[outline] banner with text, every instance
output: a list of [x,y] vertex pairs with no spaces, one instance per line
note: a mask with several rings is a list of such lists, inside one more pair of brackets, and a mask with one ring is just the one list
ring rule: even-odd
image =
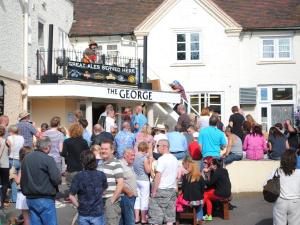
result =
[[86,64],[82,62],[70,61],[68,64],[68,78],[72,80],[93,81],[105,83],[114,83],[132,85],[136,85],[136,68],[130,68],[114,66],[99,64]]

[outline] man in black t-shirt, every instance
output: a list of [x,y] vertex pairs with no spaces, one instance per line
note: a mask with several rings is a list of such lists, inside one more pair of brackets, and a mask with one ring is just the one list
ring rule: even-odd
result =
[[233,114],[230,116],[229,120],[229,124],[232,128],[232,133],[236,134],[239,138],[240,137],[242,141],[243,139],[243,130],[242,126],[245,120],[244,116],[243,115],[239,113],[239,109],[238,106],[233,106],[231,109]]
[[294,127],[293,126],[291,120],[288,119],[284,121],[284,129],[285,129],[284,133],[288,140],[288,141],[290,148],[291,149],[295,150],[298,149],[299,145],[298,134],[298,130]]

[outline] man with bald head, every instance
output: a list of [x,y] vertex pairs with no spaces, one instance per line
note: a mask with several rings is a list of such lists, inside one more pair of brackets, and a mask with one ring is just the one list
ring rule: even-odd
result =
[[136,176],[133,167],[133,165],[135,157],[135,153],[133,149],[128,148],[124,150],[123,158],[120,161],[121,164],[123,169],[124,185],[123,190],[123,194],[121,197],[121,219],[119,225],[133,225],[135,224],[134,213],[134,207],[135,201],[137,194],[137,189]]
[[114,138],[112,134],[108,132],[104,131],[103,127],[99,124],[95,124],[93,128],[93,134],[91,138],[91,145],[101,145],[101,143],[105,140],[109,140],[113,142],[114,140]]
[[123,157],[124,150],[128,148],[131,149],[134,147],[135,139],[134,135],[131,131],[130,123],[128,122],[123,122],[122,126],[122,130],[118,132],[116,136],[115,135],[116,153],[116,157],[119,159]]
[[153,185],[151,192],[151,198],[149,204],[149,218],[148,222],[151,224],[162,224],[173,225],[176,221],[176,212],[175,208],[176,198],[177,176],[178,166],[178,161],[174,155],[170,153],[169,148],[170,145],[168,140],[162,139],[158,141],[157,147],[158,151],[162,156],[158,158],[157,163]]
[[135,114],[133,119],[134,131],[135,133],[139,132],[144,125],[148,122],[146,117],[145,116],[142,111],[143,111],[143,109],[141,105],[137,105],[135,109]]

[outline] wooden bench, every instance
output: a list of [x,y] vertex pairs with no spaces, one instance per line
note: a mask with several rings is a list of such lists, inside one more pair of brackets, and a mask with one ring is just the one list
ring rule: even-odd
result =
[[223,199],[218,201],[222,204],[223,212],[223,219],[225,220],[229,220],[229,203],[231,199],[230,198],[226,198],[228,199]]
[[184,207],[184,212],[177,212],[176,215],[176,225],[180,225],[180,220],[183,219],[189,219],[193,221],[192,225],[201,225],[202,223],[202,221],[197,223],[197,211],[195,207],[191,208],[192,207]]

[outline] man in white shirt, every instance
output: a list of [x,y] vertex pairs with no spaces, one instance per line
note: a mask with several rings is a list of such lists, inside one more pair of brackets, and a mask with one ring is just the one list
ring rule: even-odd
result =
[[155,176],[153,186],[151,193],[151,197],[149,205],[149,218],[148,222],[151,224],[164,224],[171,225],[176,222],[176,211],[175,207],[176,199],[177,174],[178,168],[178,160],[170,153],[169,148],[169,141],[165,139],[160,139],[157,145],[158,151],[162,156],[158,159],[157,164]]

